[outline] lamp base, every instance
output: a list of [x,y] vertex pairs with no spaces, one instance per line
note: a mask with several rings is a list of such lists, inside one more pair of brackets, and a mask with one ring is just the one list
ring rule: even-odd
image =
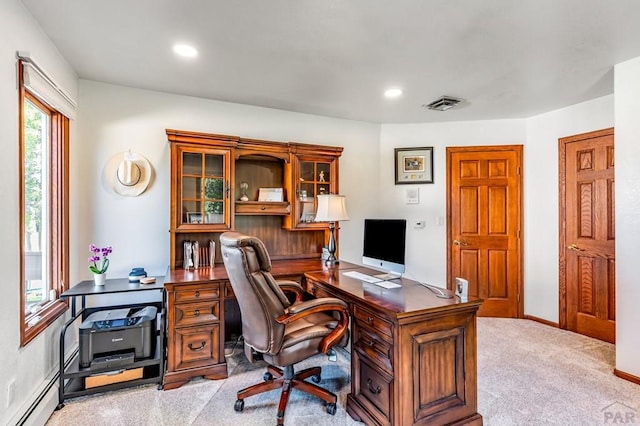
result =
[[340,263],[340,261],[339,260],[334,258],[335,259],[326,259],[324,262],[325,265],[328,266],[333,266]]

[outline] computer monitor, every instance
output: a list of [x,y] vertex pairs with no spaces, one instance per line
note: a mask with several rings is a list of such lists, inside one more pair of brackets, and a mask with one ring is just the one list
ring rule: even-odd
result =
[[375,276],[386,280],[400,277],[405,271],[406,219],[364,219],[364,238],[362,264],[379,269],[382,269],[386,273]]

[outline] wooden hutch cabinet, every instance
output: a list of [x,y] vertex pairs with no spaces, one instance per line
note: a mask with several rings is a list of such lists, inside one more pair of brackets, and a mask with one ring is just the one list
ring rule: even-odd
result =
[[[165,280],[167,307],[167,370],[164,377],[164,389],[177,388],[193,377],[202,376],[213,379],[226,377],[226,365],[224,355],[225,327],[239,329],[237,304],[226,275],[220,253],[219,235],[230,229],[261,238],[274,261],[287,260],[289,264],[301,263],[293,277],[290,265],[279,274],[299,281],[307,269],[321,267],[320,258],[328,237],[328,224],[313,222],[317,206],[316,195],[324,193],[338,193],[338,164],[343,148],[291,142],[280,142],[167,129],[168,140],[171,146],[170,269]],[[185,246],[195,247],[198,242],[199,268],[194,271],[185,255]],[[207,251],[215,244],[214,256]],[[265,202],[259,194],[268,194]]]

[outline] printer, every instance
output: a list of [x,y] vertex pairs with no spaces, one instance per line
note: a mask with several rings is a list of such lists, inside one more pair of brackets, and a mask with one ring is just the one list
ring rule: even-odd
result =
[[88,316],[81,324],[79,330],[79,359],[80,367],[87,368],[91,366],[100,367],[115,367],[132,363],[136,360],[152,357],[155,353],[156,339],[156,324],[157,308],[153,306],[147,306],[140,309],[129,308],[97,311]]

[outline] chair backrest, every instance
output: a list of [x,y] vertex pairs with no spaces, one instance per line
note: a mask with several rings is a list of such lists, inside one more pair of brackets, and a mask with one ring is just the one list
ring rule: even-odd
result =
[[290,303],[271,274],[271,262],[267,250],[260,239],[235,232],[227,232],[220,235],[221,251],[224,264],[241,312],[244,342],[259,352],[274,355],[280,351],[282,345],[285,326],[274,320],[283,314]]

